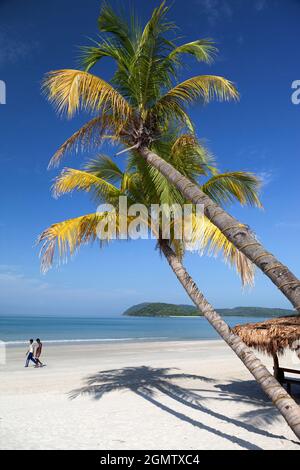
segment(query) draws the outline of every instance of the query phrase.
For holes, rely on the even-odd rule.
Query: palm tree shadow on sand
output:
[[[245,381],[239,381],[237,380],[226,384],[219,384],[215,387],[219,389],[219,391],[217,399],[224,401],[229,401],[236,400],[248,404],[255,405],[255,409],[241,413],[239,417],[248,423],[255,425],[262,426],[265,424],[270,424],[275,421],[280,419],[280,416],[268,398],[263,392],[257,382],[253,380]],[[300,388],[296,386],[293,392],[293,397],[296,402],[300,404]]]
[[[124,368],[100,371],[86,378],[84,386],[69,393],[69,398],[74,399],[81,395],[88,395],[97,400],[101,399],[106,394],[118,390],[129,390],[164,411],[181,420],[240,446],[245,449],[261,449],[256,445],[238,437],[239,429],[242,428],[252,433],[272,438],[286,440],[285,436],[275,434],[260,428],[251,421],[250,413],[262,415],[261,425],[271,422],[277,418],[277,412],[265,395],[258,388],[252,397],[248,390],[253,391],[254,381],[244,382],[232,382],[228,384],[217,384],[213,386],[218,389],[212,391],[214,399],[227,400],[238,400],[260,407],[241,416],[244,420],[229,417],[211,409],[203,404],[209,397],[203,396],[198,392],[210,393],[211,389],[207,390],[196,388],[189,389],[180,386],[173,381],[188,380],[215,384],[215,380],[203,376],[174,372],[179,369],[169,368],[154,368],[146,366]],[[166,405],[159,400],[159,394],[166,396],[190,408],[197,410],[217,419],[221,422],[234,424],[238,428],[235,435],[231,435],[200,422]]]

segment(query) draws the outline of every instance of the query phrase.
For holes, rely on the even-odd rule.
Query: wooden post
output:
[[[284,374],[279,365],[279,362],[278,357],[276,353],[273,353],[273,357],[274,367],[273,365],[274,377],[281,383],[282,383],[284,379]]]

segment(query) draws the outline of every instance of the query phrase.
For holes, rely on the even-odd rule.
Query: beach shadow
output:
[[[241,428],[255,434],[277,439],[287,439],[282,435],[274,434],[259,427],[247,419],[242,420],[233,418],[213,410],[203,404],[208,397],[195,392],[203,391],[210,394],[211,390],[180,387],[175,381],[186,380],[197,381],[203,383],[212,383],[217,390],[213,390],[213,398],[239,401],[243,400],[242,390],[247,390],[246,386],[241,386],[230,392],[230,386],[234,388],[234,383],[222,385],[216,383],[213,379],[201,376],[176,372],[174,368],[154,368],[143,366],[101,371],[86,378],[84,386],[69,393],[69,398],[74,399],[81,395],[88,395],[97,400],[101,399],[105,394],[118,390],[129,390],[166,412],[185,422],[223,438],[245,449],[261,449],[257,446],[235,435],[231,435],[211,427],[188,416],[160,402],[159,395],[167,396],[177,402],[215,418],[224,423],[230,423],[237,427],[236,435]],[[247,403],[257,406],[273,407],[264,395],[251,397],[248,389],[246,396]],[[276,417],[276,409],[271,411]],[[270,421],[266,418],[265,425]]]
[[[271,424],[280,419],[281,417],[269,399],[255,380],[241,381],[236,380],[225,384],[219,384],[215,386],[222,392],[219,396],[219,399],[231,401],[233,400],[237,400],[241,402],[255,405],[255,409],[241,413],[240,418],[254,425]],[[293,392],[293,399],[300,405],[300,387],[295,386]]]

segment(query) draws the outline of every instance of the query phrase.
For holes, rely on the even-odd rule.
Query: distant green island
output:
[[[128,308],[122,315],[129,316],[147,317],[188,316],[198,316],[203,314],[195,307],[190,305],[179,305],[175,304],[150,302],[148,303],[141,303]],[[219,308],[215,310],[223,316],[240,316],[263,317],[288,316],[295,314],[295,311],[288,309],[259,307],[236,307],[234,308]]]

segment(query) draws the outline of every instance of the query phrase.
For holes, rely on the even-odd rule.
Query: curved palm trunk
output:
[[[245,345],[240,338],[232,333],[230,328],[218,313],[217,313],[199,290],[197,286],[167,242],[162,241],[160,244],[161,249],[165,256],[168,262],[178,279],[194,303],[214,328],[241,360],[275,405],[295,434],[300,440],[300,408],[291,397],[267,369],[255,355],[252,350]]]
[[[137,150],[142,158],[144,158],[148,164],[154,167],[158,170],[166,177],[169,182],[173,183],[176,187],[187,199],[196,204],[203,204],[205,214],[212,223],[222,231],[229,241],[254,263],[257,267],[261,269],[292,303],[296,310],[300,311],[300,282],[292,272],[285,266],[272,254],[266,251],[262,245],[251,232],[248,227],[242,224],[214,202],[197,186],[179,172],[171,165],[146,147],[140,146]]]

